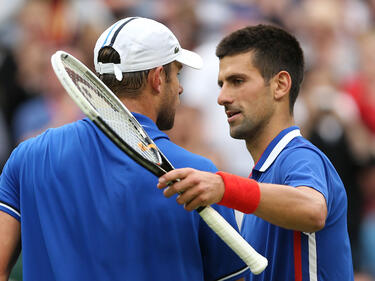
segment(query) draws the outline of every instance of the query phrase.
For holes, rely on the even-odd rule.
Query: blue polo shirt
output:
[[[270,143],[253,169],[251,177],[259,182],[286,185],[295,187],[302,186],[312,187],[324,195],[327,203],[327,215],[325,227],[321,230],[313,233],[305,233],[281,228],[251,214],[244,216],[241,232],[247,241],[258,251],[267,257],[269,264],[265,271],[258,276],[252,275],[245,280],[280,281],[353,281],[353,270],[351,252],[347,229],[347,199],[344,187],[337,173],[331,163],[322,152],[301,136],[299,128],[294,126],[284,130]]]
[[[244,263],[211,230],[196,212],[188,212],[176,202],[175,198],[168,199],[163,196],[162,191],[156,188],[158,178],[136,163],[119,149],[87,118],[55,129],[50,129],[38,137],[23,142],[15,149],[3,170],[0,180],[0,210],[7,213],[21,222],[24,280],[48,281],[59,280],[99,280],[164,280],[194,281],[205,280],[235,280],[248,274],[248,270]],[[211,161],[191,153],[172,143],[166,134],[160,131],[149,118],[136,114],[137,119],[175,167],[192,167],[202,170],[215,172],[216,168]],[[232,210],[216,205],[214,207],[236,228],[236,223]]]

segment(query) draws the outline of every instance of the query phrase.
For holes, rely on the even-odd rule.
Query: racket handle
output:
[[[207,224],[228,246],[248,265],[250,269],[253,274],[260,274],[266,268],[268,264],[268,260],[264,257],[255,251],[254,249],[218,212],[210,206],[207,206],[199,211],[199,213],[202,218]]]

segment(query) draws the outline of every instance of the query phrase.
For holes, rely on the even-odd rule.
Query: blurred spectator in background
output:
[[[163,22],[165,25],[170,26],[172,31],[176,36],[177,38],[181,38],[181,45],[185,48],[191,49],[195,48],[198,43],[201,28],[199,20],[196,13],[197,0],[192,0],[188,1],[182,0],[160,0],[156,8],[155,13],[159,21]]]
[[[353,71],[356,61],[356,41],[350,40],[352,35],[347,29],[346,4],[347,0],[332,0],[328,1],[322,0],[303,0],[293,10],[293,20],[289,20],[290,28],[294,30],[301,39],[306,56],[306,67],[308,71],[311,68],[318,68],[321,70],[327,71],[332,78],[338,81]],[[350,23],[355,27],[358,33],[364,24],[358,20]],[[358,10],[352,10],[353,13]]]
[[[362,121],[372,135],[373,143],[373,148],[375,148],[374,144],[375,138],[375,84],[374,80],[375,76],[375,26],[374,28],[362,34],[358,38],[359,47],[358,49],[360,57],[358,71],[346,80],[343,89],[352,96],[358,107]]]
[[[3,167],[9,155],[10,147],[11,149],[10,142],[10,136],[9,136],[7,128],[2,112],[0,110],[0,166]]]
[[[178,108],[176,112],[175,119],[174,127],[170,130],[166,132],[168,134],[172,141],[188,150],[189,151],[203,156],[211,160],[219,170],[224,166],[223,159],[221,159],[220,155],[217,151],[212,149],[207,141],[204,137],[205,135],[203,129],[202,118],[201,113],[199,109],[182,104]]]
[[[83,117],[83,115],[73,101],[66,93],[59,82],[50,64],[50,57],[55,51],[55,45],[50,46],[46,43],[42,44],[36,41],[34,42],[27,42],[23,46],[22,50],[18,53],[19,61],[19,79],[22,79],[24,85],[34,88],[37,93],[19,106],[14,112],[12,128],[14,140],[18,143],[28,138],[36,136],[49,128],[55,128],[74,121]],[[84,57],[73,49],[68,47],[64,49],[77,57]]]
[[[50,57],[52,53],[61,48],[73,53],[87,65],[92,66],[92,46],[96,39],[100,25],[106,23],[104,19],[111,20],[110,12],[104,13],[109,9],[101,9],[107,7],[100,1],[75,1],[53,0],[49,1],[41,0],[26,1],[16,16],[18,20],[15,28],[19,37],[11,50],[9,58],[13,58],[15,65],[7,83],[1,83],[6,85],[2,94],[5,98],[6,115],[10,128],[12,139],[14,145],[25,139],[36,135],[51,127],[56,127],[83,117],[81,113],[64,91],[53,72],[50,62]],[[90,3],[90,10],[86,9]],[[98,18],[94,21],[93,16]],[[100,12],[101,16],[97,17]]]

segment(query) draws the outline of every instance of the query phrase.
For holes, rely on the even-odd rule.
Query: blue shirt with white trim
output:
[[[164,280],[194,281],[205,280],[235,280],[249,274],[247,267],[221,239],[206,225],[197,212],[188,212],[176,202],[175,198],[165,198],[160,190],[156,188],[158,178],[136,163],[117,147],[87,118],[55,129],[50,129],[41,135],[23,142],[15,149],[5,165],[0,180],[0,210],[7,213],[20,221],[23,257],[23,276],[25,281],[82,280]],[[158,129],[151,119],[139,114],[134,114],[157,145],[175,167],[192,167],[202,170],[215,172],[216,168],[211,161],[191,153],[172,143],[166,135]],[[237,228],[233,210],[218,205],[213,205],[234,228]]]
[[[265,271],[259,275],[251,275],[245,280],[259,281],[353,281],[353,270],[350,244],[347,229],[347,196],[342,182],[333,166],[325,155],[317,148],[301,136],[299,128],[294,126],[284,130],[270,143],[253,169],[251,177],[259,182],[286,185],[295,187],[306,186],[313,188],[323,194],[327,203],[327,215],[325,227],[321,230],[314,233],[305,233],[281,228],[251,214],[245,215],[243,219],[241,232],[247,241],[260,253],[267,257],[269,264]]]

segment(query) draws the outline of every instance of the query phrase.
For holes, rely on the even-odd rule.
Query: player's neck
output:
[[[130,111],[134,113],[138,113],[146,116],[153,120],[155,123],[156,121],[157,115],[157,111],[155,105],[152,100],[153,99],[139,97],[141,98],[131,98],[133,99],[126,98],[122,98],[121,100],[129,110]]]
[[[278,120],[279,122],[271,122],[266,126],[261,128],[256,134],[252,134],[253,137],[246,139],[246,146],[251,155],[253,159],[254,163],[257,163],[265,150],[273,139],[283,130],[290,127],[295,125],[294,119],[291,117],[284,120]]]

